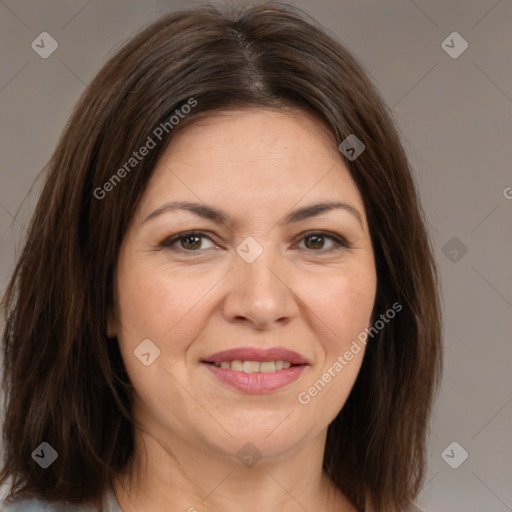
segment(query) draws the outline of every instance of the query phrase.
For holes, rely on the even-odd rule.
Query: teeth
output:
[[[243,366],[243,362],[239,360],[235,360],[231,362],[231,369],[238,371],[242,371],[244,370]]]
[[[218,367],[238,371],[242,371],[246,373],[259,373],[257,372],[268,373],[288,368],[292,365],[290,362],[281,360],[277,361],[257,362],[259,361],[245,361],[235,360],[230,362],[228,361],[217,363],[213,363]]]
[[[272,372],[276,371],[276,365],[274,361],[271,361],[267,362],[262,362],[258,365],[259,367],[259,371],[262,372]]]
[[[244,361],[243,364],[243,371],[246,373],[256,373],[260,371],[260,363],[256,361]]]

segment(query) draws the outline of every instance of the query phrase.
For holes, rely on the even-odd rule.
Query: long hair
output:
[[[9,497],[24,495],[76,503],[97,501],[114,475],[126,468],[134,450],[134,422],[131,411],[132,387],[125,371],[116,338],[106,337],[107,313],[114,307],[113,274],[123,237],[157,161],[174,134],[205,113],[234,108],[301,108],[323,121],[338,144],[352,133],[365,144],[365,150],[355,161],[341,154],[363,198],[375,256],[378,286],[372,320],[397,302],[403,307],[399,314],[368,343],[362,366],[347,402],[328,428],[323,468],[331,480],[359,509],[404,511],[418,493],[424,477],[427,426],[441,371],[441,321],[438,278],[424,215],[408,162],[390,113],[360,64],[342,44],[300,10],[275,1],[250,7],[222,9],[207,5],[164,15],[126,43],[104,66],[83,93],[46,168],[46,179],[19,257],[2,301],[5,317],[3,340],[5,415],[3,430],[4,456],[0,484],[11,480]],[[58,460],[43,471],[30,456],[41,442],[48,442],[58,453]],[[156,144],[141,161],[132,162],[133,152],[147,144],[149,136]],[[178,115],[178,123],[169,120]]]

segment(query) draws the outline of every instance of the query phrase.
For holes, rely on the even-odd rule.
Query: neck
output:
[[[356,510],[339,490],[333,485],[322,471],[322,459],[325,442],[325,432],[292,452],[269,458],[264,457],[251,467],[242,463],[238,458],[206,446],[195,446],[179,438],[169,439],[168,431],[163,438],[136,431],[134,456],[125,473],[114,480],[113,488],[123,512],[133,512],[137,511],[158,512],[172,510],[181,510],[191,512],[259,512],[263,510],[270,512],[294,512],[300,509],[322,511],[355,512]]]

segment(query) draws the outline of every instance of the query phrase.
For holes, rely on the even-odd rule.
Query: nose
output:
[[[236,256],[233,270],[228,274],[226,282],[227,289],[223,307],[223,313],[226,319],[231,322],[249,322],[256,328],[262,330],[271,329],[276,326],[288,324],[292,318],[298,314],[299,309],[296,296],[291,287],[290,278],[290,272],[285,270],[284,265],[279,263],[279,255],[267,247],[257,259],[249,263],[241,257]]]

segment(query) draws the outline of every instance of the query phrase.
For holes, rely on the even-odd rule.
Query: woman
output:
[[[265,4],[235,12],[204,7],[166,14],[130,41],[105,65],[82,96],[48,166],[48,176],[29,229],[26,242],[5,295],[4,370],[5,393],[4,462],[0,482],[12,485],[3,510],[218,511],[412,511],[424,477],[427,424],[441,369],[441,324],[436,270],[417,193],[395,127],[379,95],[352,55],[315,23],[284,4]]]

